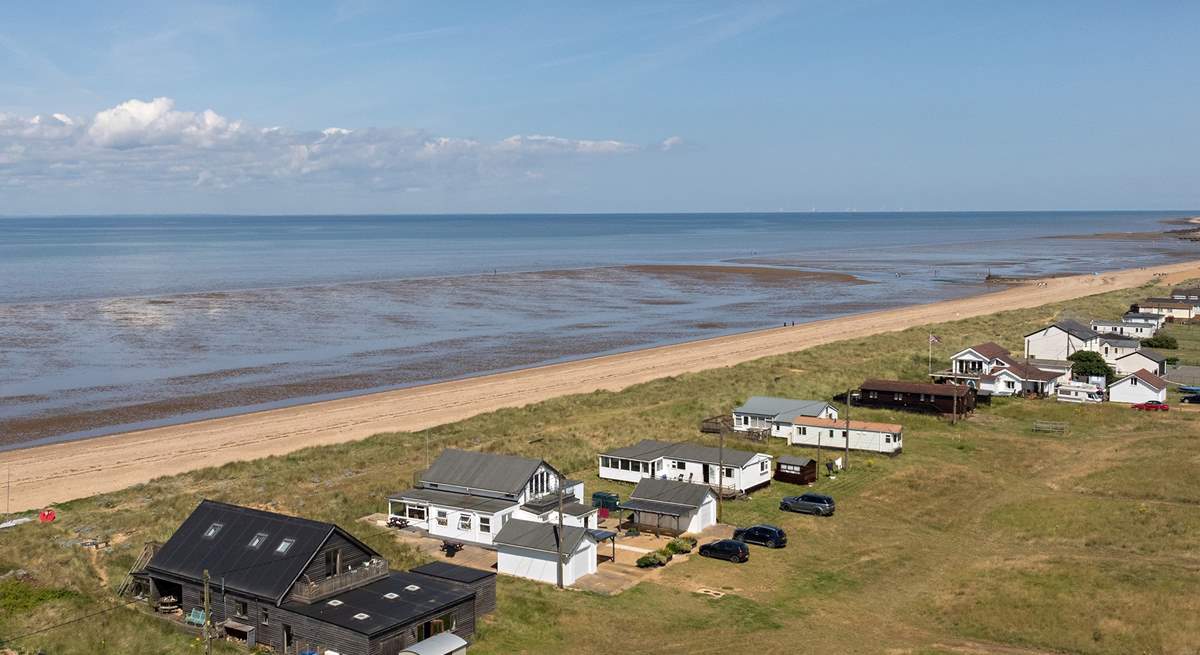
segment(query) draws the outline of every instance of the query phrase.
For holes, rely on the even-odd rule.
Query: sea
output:
[[[117,216],[0,218],[0,448],[19,447],[357,394],[969,295],[997,287],[988,276],[1014,278],[1150,266],[1197,257],[1200,245],[1162,233],[1196,211],[777,213],[291,216]]]

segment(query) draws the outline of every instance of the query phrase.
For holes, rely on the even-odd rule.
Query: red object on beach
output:
[[[56,518],[56,514],[55,510],[47,508],[42,510],[39,514],[38,520],[42,523],[46,523],[53,522]]]

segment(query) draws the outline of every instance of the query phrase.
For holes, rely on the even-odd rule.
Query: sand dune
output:
[[[306,447],[356,440],[384,431],[411,431],[451,422],[503,407],[519,406],[566,394],[619,389],[655,378],[724,366],[843,339],[856,338],[926,324],[1039,305],[1142,284],[1161,274],[1170,283],[1200,276],[1200,261],[1151,268],[1051,279],[973,297],[833,319],[462,380],[78,441],[0,453],[0,481],[11,471],[11,507],[17,511],[114,490],[163,476],[234,461],[282,454]]]

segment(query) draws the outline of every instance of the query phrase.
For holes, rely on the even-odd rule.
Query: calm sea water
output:
[[[1012,213],[558,215],[305,217],[85,217],[0,219],[0,442],[72,438],[143,425],[418,383],[974,293],[987,274],[1028,275],[1145,266],[1196,256],[1197,245],[1172,239],[1047,239],[1039,237],[1162,230],[1164,220],[1191,216],[1194,212],[1026,212]],[[629,269],[642,264],[771,266],[782,270],[850,273],[866,284],[819,278],[700,274],[684,269]]]

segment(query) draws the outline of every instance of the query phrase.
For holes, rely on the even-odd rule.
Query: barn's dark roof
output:
[[[345,592],[313,604],[291,602],[281,605],[284,609],[369,636],[374,636],[446,611],[447,608],[474,597],[475,591],[462,584],[414,573],[393,571],[389,577]],[[366,614],[368,618],[360,619],[353,618],[359,614]],[[339,605],[330,605],[332,600],[341,601]],[[395,598],[389,598],[384,594],[396,594]],[[418,589],[409,589],[410,585]]]
[[[495,572],[457,565],[441,561],[436,561],[411,569],[410,572],[466,584],[473,584],[485,578],[496,576]]]
[[[544,460],[502,454],[446,449],[420,477],[422,484],[445,484],[503,493],[517,494],[524,488]]]
[[[815,461],[812,458],[788,455],[778,457],[777,463],[794,466],[807,466]]]
[[[643,478],[637,484],[630,496],[630,501],[637,500],[658,502],[684,506],[690,508],[699,508],[704,502],[707,496],[713,492],[707,485],[691,483],[667,479]],[[623,503],[621,507],[627,507],[629,503]]]
[[[652,461],[661,457],[666,457],[700,463],[715,464],[720,463],[721,449],[682,442],[669,442],[647,439],[633,445],[608,451],[603,455],[642,461]],[[753,460],[759,454],[752,452],[725,448],[723,456],[724,465],[743,467]]]
[[[556,523],[543,523],[511,518],[493,539],[494,544],[512,546],[547,552],[558,553],[559,529]],[[588,531],[581,527],[565,525],[561,528],[562,553],[573,553],[581,541],[588,535]]]
[[[970,387],[963,385],[956,385],[914,382],[892,380],[868,379],[863,382],[860,388],[864,391],[874,391],[928,394],[936,396],[953,396],[966,397],[973,391]]]
[[[330,535],[337,532],[372,555],[377,553],[332,524],[207,500],[203,500],[148,563],[146,570],[198,582],[202,580],[204,570],[208,569],[213,584],[253,596],[278,601],[285,595]],[[276,552],[284,538],[295,541],[284,555]],[[258,533],[268,535],[258,549],[248,546]],[[219,523],[221,527],[212,538],[203,537],[207,530]]]

